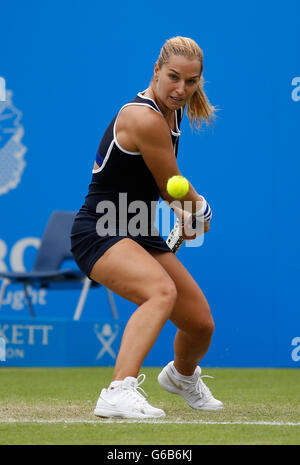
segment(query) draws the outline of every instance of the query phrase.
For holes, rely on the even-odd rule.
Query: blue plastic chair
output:
[[[87,296],[88,292],[91,287],[98,287],[102,285],[86,277],[78,267],[74,268],[62,269],[63,262],[67,260],[74,260],[70,250],[70,233],[73,221],[75,216],[75,212],[63,211],[54,211],[51,216],[42,237],[41,242],[32,271],[28,272],[0,272],[0,279],[2,279],[2,285],[0,291],[0,311],[2,305],[6,288],[10,285],[15,284],[23,284],[26,300],[31,316],[34,318],[35,314],[29,292],[29,286],[34,288],[59,289],[81,289],[81,293],[74,314],[74,320],[80,319]],[[112,291],[105,288],[108,295],[109,303],[114,319],[119,318]]]

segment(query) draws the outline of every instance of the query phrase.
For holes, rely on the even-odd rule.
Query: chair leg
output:
[[[0,310],[1,310],[4,298],[5,292],[6,289],[11,282],[8,278],[4,278],[2,281],[2,283],[0,291]]]
[[[111,309],[113,316],[114,319],[117,320],[119,318],[117,308],[115,302],[113,293],[110,289],[106,288],[107,293]]]
[[[27,285],[25,283],[24,285],[24,289],[26,301],[29,309],[29,311],[32,317],[35,317],[35,313],[33,308],[31,299],[29,294]]]
[[[92,282],[87,276],[84,281],[83,286],[77,305],[73,318],[75,320],[79,320],[81,316],[84,305]]]

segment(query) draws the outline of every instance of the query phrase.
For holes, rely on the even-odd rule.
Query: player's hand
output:
[[[203,228],[200,228],[199,231],[195,232],[195,231],[192,227],[192,214],[187,214],[185,213],[182,219],[182,227],[180,235],[186,240],[192,240],[196,238],[198,236],[209,231],[210,229],[210,222],[204,222],[203,224]]]
[[[204,222],[204,233],[208,232],[210,229],[210,221],[206,222]]]

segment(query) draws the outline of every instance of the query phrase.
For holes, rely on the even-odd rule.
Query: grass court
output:
[[[107,387],[111,379],[113,369],[109,367],[43,368],[8,368],[0,367],[0,445],[53,445],[57,444],[72,445],[259,445],[300,445],[300,369],[239,369],[203,368],[202,374],[214,375],[214,379],[205,379],[205,383],[209,386],[215,397],[223,401],[225,407],[223,411],[213,412],[196,411],[187,406],[182,398],[168,393],[161,388],[156,380],[160,369],[145,367],[140,371],[148,376],[142,386],[146,392],[150,403],[165,410],[167,416],[163,419],[142,421],[121,419],[101,419],[92,415],[101,387]]]

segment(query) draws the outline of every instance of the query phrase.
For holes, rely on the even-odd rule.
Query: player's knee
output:
[[[214,321],[211,315],[208,316],[208,317],[202,320],[196,325],[196,329],[199,335],[199,337],[205,337],[209,338],[213,335],[215,327]]]
[[[175,304],[177,297],[177,290],[174,282],[170,279],[166,280],[162,280],[160,281],[156,284],[156,288],[154,293],[156,300],[157,298],[166,309],[168,311],[171,313]]]
[[[199,339],[203,340],[203,338],[211,338],[214,332],[215,326],[214,321],[210,313],[209,313],[205,316],[201,315],[201,318],[195,318],[191,327],[189,330],[189,332],[194,339]]]
[[[212,336],[214,332],[215,326],[213,318],[210,315],[210,318],[206,321],[205,326],[205,331],[207,335]]]

